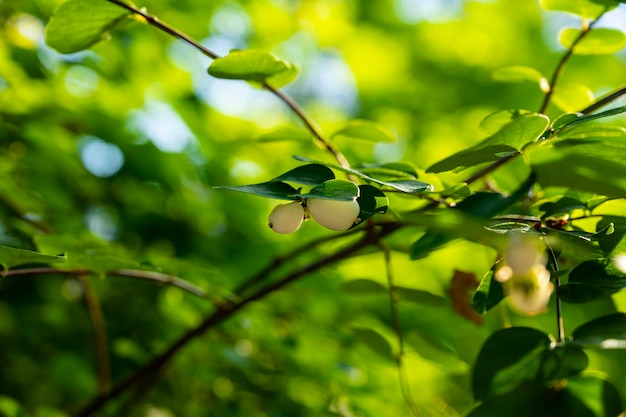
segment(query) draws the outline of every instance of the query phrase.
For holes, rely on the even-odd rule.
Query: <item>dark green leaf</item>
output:
[[[283,141],[306,142],[310,141],[313,138],[310,132],[306,130],[289,127],[279,127],[266,132],[258,136],[257,141],[262,142],[279,142]]]
[[[359,185],[359,196],[357,200],[360,208],[360,212],[358,218],[360,223],[366,220],[376,214],[385,214],[389,206],[389,201],[386,195],[376,187],[365,184],[363,185]]]
[[[351,181],[337,179],[333,179],[316,186],[307,193],[297,194],[297,197],[302,198],[311,198],[335,200],[348,201],[356,199],[359,195],[359,187]]]
[[[378,164],[365,164],[357,169],[367,175],[378,177],[405,178],[417,179],[418,174],[414,165],[407,162],[397,161],[399,162],[393,162]]]
[[[622,349],[626,348],[626,313],[616,313],[597,318],[582,325],[575,329],[572,333],[573,342],[588,348],[613,349],[618,348]]]
[[[4,246],[0,246],[0,263],[6,271],[16,266],[37,264],[40,265],[51,265],[66,261],[66,256],[51,256],[32,251]]]
[[[280,74],[286,72],[291,74],[293,70],[293,66],[289,63],[280,59],[271,53],[259,50],[235,50],[230,52],[227,56],[214,60],[211,64],[208,70],[209,74],[217,78],[243,80],[261,83],[269,82],[270,77],[276,77]],[[275,87],[280,86],[272,84]]]
[[[81,0],[69,0],[62,3],[55,9],[46,28],[46,41],[48,45],[61,53],[67,54],[77,52],[88,48],[107,37],[109,31],[115,27],[122,19],[129,15],[128,11],[107,1]]]
[[[402,287],[397,286],[396,289],[399,297],[399,301],[413,302],[422,305],[438,306],[442,306],[446,304],[445,298],[427,291],[412,288]]]
[[[495,396],[503,395],[512,391],[524,383],[535,379],[540,370],[541,362],[541,355],[550,345],[550,340],[548,336],[538,330],[524,327],[515,327],[497,331],[490,336],[482,347],[475,364],[472,377],[472,387],[475,399],[479,401],[484,401]]]
[[[443,172],[451,170],[459,171],[466,168],[487,162],[492,162],[520,151],[525,145],[534,142],[541,137],[549,125],[549,120],[546,116],[535,113],[530,113],[515,117],[509,122],[504,125],[496,132],[478,144],[450,156],[428,168],[426,172]],[[497,122],[502,121],[498,117]]]
[[[383,181],[370,176],[358,170],[345,168],[332,164],[312,160],[308,158],[299,156],[294,156],[295,159],[305,162],[319,163],[342,172],[348,173],[380,185],[386,186],[399,191],[409,193],[413,193],[432,190],[432,185],[417,181],[411,181],[408,183],[389,181]]]
[[[351,293],[358,294],[387,294],[388,290],[385,286],[377,282],[370,279],[357,279],[355,280],[348,281],[341,284],[341,290]]]
[[[354,327],[352,330],[358,338],[368,346],[372,350],[385,359],[393,360],[394,358],[392,347],[385,337],[373,329],[362,327]]]
[[[334,172],[327,167],[319,164],[309,164],[303,166],[297,167],[271,180],[271,182],[278,182],[282,181],[314,186],[324,183],[324,182],[335,178]]]
[[[343,136],[352,139],[357,139],[375,142],[392,143],[396,141],[395,135],[385,127],[377,123],[366,120],[357,119],[349,122],[347,126],[336,132],[331,136],[336,137]]]
[[[570,272],[568,283],[560,287],[559,294],[562,300],[567,302],[578,303],[592,301],[598,299],[607,297],[617,292],[626,287],[626,275],[616,269],[612,263],[601,260],[589,260],[580,264]]]
[[[580,113],[570,114],[566,114],[562,116],[555,120],[552,126],[554,130],[559,130],[567,127],[571,127],[576,125],[598,119],[612,116],[620,114],[626,112],[626,106],[622,106],[598,113],[592,114],[584,114]]]
[[[553,393],[557,394],[553,396],[548,396],[549,399],[545,407],[546,416],[563,417],[619,417],[624,410],[624,405],[621,399],[618,389],[609,381],[600,375],[581,375],[568,379],[566,386],[560,390]]]
[[[475,311],[480,314],[484,314],[502,301],[505,297],[502,284],[493,278],[495,267],[494,267],[484,276],[472,299],[472,306]]]
[[[596,28],[588,33],[574,48],[574,54],[610,54],[621,51],[626,44],[626,35],[620,30],[608,28]],[[580,34],[580,29],[569,28],[562,31],[559,40],[562,45],[569,49]]]
[[[297,195],[297,190],[289,184],[280,181],[278,182],[268,182],[250,185],[234,186],[216,186],[215,189],[223,189],[237,191],[256,195],[261,197],[286,200],[295,200],[300,198]]]
[[[605,216],[597,223],[596,228],[600,231],[613,225],[614,229],[613,233],[604,237],[603,239],[599,240],[599,244],[605,257],[610,258],[615,254],[622,253],[626,253],[626,218],[614,216]]]
[[[539,206],[539,210],[544,212],[542,219],[557,215],[565,214],[577,209],[586,209],[587,205],[584,203],[575,199],[567,197],[563,197],[558,200],[554,202],[546,202]]]
[[[399,301],[404,302],[413,302],[420,305],[441,306],[446,303],[444,298],[427,291],[411,288],[395,286],[399,297]],[[357,295],[374,294],[382,296],[389,297],[389,291],[387,287],[375,281],[368,279],[357,279],[346,282],[341,285],[341,290]]]

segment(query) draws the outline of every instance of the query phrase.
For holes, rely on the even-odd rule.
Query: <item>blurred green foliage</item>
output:
[[[263,183],[301,165],[291,154],[333,164],[331,155],[313,142],[298,118],[272,94],[244,82],[212,78],[206,73],[211,61],[189,46],[141,23],[125,22],[113,30],[110,39],[86,50],[62,56],[44,43],[44,28],[59,0],[0,0],[0,245],[38,252],[55,258],[26,255],[22,266],[53,264],[60,269],[90,269],[87,289],[73,274],[21,275],[0,278],[0,416],[70,416],[98,394],[98,354],[85,294],[96,295],[104,316],[112,384],[129,377],[212,311],[212,304],[173,285],[106,275],[108,271],[131,268],[181,277],[220,300],[236,300],[232,290],[285,253],[331,233],[308,221],[293,235],[275,235],[266,225],[273,201],[212,187]],[[299,68],[299,77],[285,88],[326,132],[338,132],[334,141],[354,167],[408,160],[438,193],[465,180],[467,172],[424,173],[428,168],[496,133],[479,121],[498,110],[541,108],[546,81],[565,52],[558,35],[563,27],[581,28],[580,18],[564,12],[543,10],[537,1],[285,0],[151,0],[138,4],[223,56],[233,49],[268,50]],[[185,347],[145,390],[130,390],[107,406],[102,416],[364,416],[407,415],[394,357],[400,350],[390,310],[384,255],[372,249],[316,272],[246,308]],[[471,294],[497,257],[496,249],[459,239],[412,262],[411,247],[429,224],[418,223],[387,238],[400,297],[398,311],[403,333],[408,385],[423,416],[489,415],[489,404],[473,410],[472,370],[484,342],[505,325],[524,326],[540,341],[556,333],[553,299],[546,314],[526,318],[503,304],[481,317],[462,312],[453,284],[460,270],[476,278],[459,296],[469,305]],[[550,118],[581,109],[626,82],[626,56],[623,49],[613,55],[574,54],[560,78],[547,114]],[[612,139],[608,133],[593,140],[610,142],[616,165],[607,165],[608,153],[593,154],[597,143],[567,148],[576,131],[559,139],[567,155],[603,174],[600,193],[621,199],[605,204],[599,214],[613,216],[618,239],[605,256],[620,247],[625,228],[623,135]],[[595,184],[584,169],[574,169],[551,148],[530,153],[530,162],[546,181],[535,201],[551,202],[565,195],[577,204],[555,214],[593,209]],[[591,303],[564,305],[567,335],[588,320],[626,310],[624,292]],[[589,370],[605,373],[626,399],[626,353],[622,350],[588,350]],[[490,175],[486,189],[514,193],[529,174],[528,161],[518,158]],[[354,239],[350,233],[298,255],[294,267],[304,268],[320,256],[329,256]],[[563,270],[600,255],[596,244],[564,252]],[[599,21],[612,29],[606,37],[624,31],[625,8],[622,4]],[[420,208],[423,199],[389,192],[389,210]],[[582,374],[567,391],[585,393],[601,381]],[[445,234],[460,215],[432,223]],[[595,232],[597,220],[574,227],[581,232]],[[387,130],[372,127],[352,119],[375,121]],[[624,128],[623,113],[608,120]],[[573,182],[584,184],[581,190],[564,191]],[[559,8],[559,1],[544,1],[546,8]],[[276,267],[275,277],[290,270]],[[461,187],[457,199],[471,192]],[[471,191],[486,187],[481,181]]]

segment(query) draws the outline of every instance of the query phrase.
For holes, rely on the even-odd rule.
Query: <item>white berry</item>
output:
[[[269,216],[268,224],[271,229],[277,233],[282,234],[286,234],[294,232],[299,229],[304,219],[304,209],[299,202],[292,202],[277,205],[271,212]]]
[[[356,221],[361,208],[356,200],[344,201],[322,199],[308,198],[307,203],[308,209],[313,218],[321,225],[329,229],[339,231],[349,229]]]

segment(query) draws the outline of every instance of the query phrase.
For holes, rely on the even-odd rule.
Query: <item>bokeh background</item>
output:
[[[130,22],[112,33],[111,39],[83,52],[63,56],[44,45],[44,27],[58,0],[0,0],[0,244],[53,254],[78,253],[128,260],[185,278],[217,296],[227,296],[230,289],[297,245],[331,233],[310,222],[294,235],[274,235],[267,227],[267,215],[276,202],[212,187],[263,182],[299,164],[290,155],[333,161],[309,139],[299,120],[273,95],[242,82],[212,79],[206,71],[211,61],[189,46],[143,24]],[[503,83],[493,78],[494,70],[511,65],[532,66],[549,77],[564,51],[557,38],[563,27],[580,27],[580,18],[563,12],[545,12],[537,1],[417,0],[256,0],[252,1],[148,0],[136,3],[223,56],[234,48],[257,48],[271,51],[301,68],[299,78],[286,89],[329,134],[351,119],[366,118],[386,126],[399,137],[395,144],[375,144],[338,138],[337,144],[353,164],[406,160],[423,170],[433,163],[482,139],[478,124],[488,114],[502,109],[538,109],[543,96],[535,82]],[[219,328],[189,345],[161,375],[161,381],[126,407],[117,402],[102,415],[152,416],[363,416],[406,415],[394,362],[377,352],[356,329],[375,329],[396,349],[386,296],[353,291],[347,283],[361,278],[385,283],[383,254],[374,251],[327,268],[242,311]],[[69,276],[0,277],[0,416],[61,417],[85,404],[96,393],[97,373],[93,334],[78,282]],[[400,311],[407,347],[406,360],[412,392],[425,416],[458,416],[472,408],[469,371],[484,339],[505,321],[555,332],[553,313],[527,319],[503,308],[488,314],[480,323],[453,311],[448,287],[456,269],[475,274],[480,279],[496,257],[492,250],[466,242],[457,242],[414,263],[401,251],[419,232],[411,231],[394,238],[393,265],[398,285],[433,292],[432,302],[401,302]],[[201,319],[212,307],[177,288],[120,278],[92,277],[90,281],[102,304],[109,340],[113,381],[125,378]],[[614,55],[574,56],[561,77],[561,98],[547,110],[551,116],[580,108],[626,81],[626,51]],[[626,306],[626,295],[586,305],[565,307],[567,328]],[[611,374],[626,396],[626,362],[623,352],[590,353],[593,368]],[[524,175],[522,160],[493,177],[501,190],[513,190]],[[626,29],[626,5],[605,16],[598,25]],[[462,177],[448,174],[422,177],[440,190]],[[398,206],[415,204],[412,200],[393,199]],[[332,243],[319,249],[332,254]]]

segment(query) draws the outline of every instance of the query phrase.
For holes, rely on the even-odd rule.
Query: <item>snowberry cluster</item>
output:
[[[285,234],[294,232],[299,229],[303,221],[311,217],[321,225],[329,229],[339,231],[349,229],[357,220],[360,210],[359,203],[355,200],[343,201],[313,198],[309,198],[302,201],[295,201],[277,205],[271,212],[269,216],[268,225],[274,231],[281,234]]]

